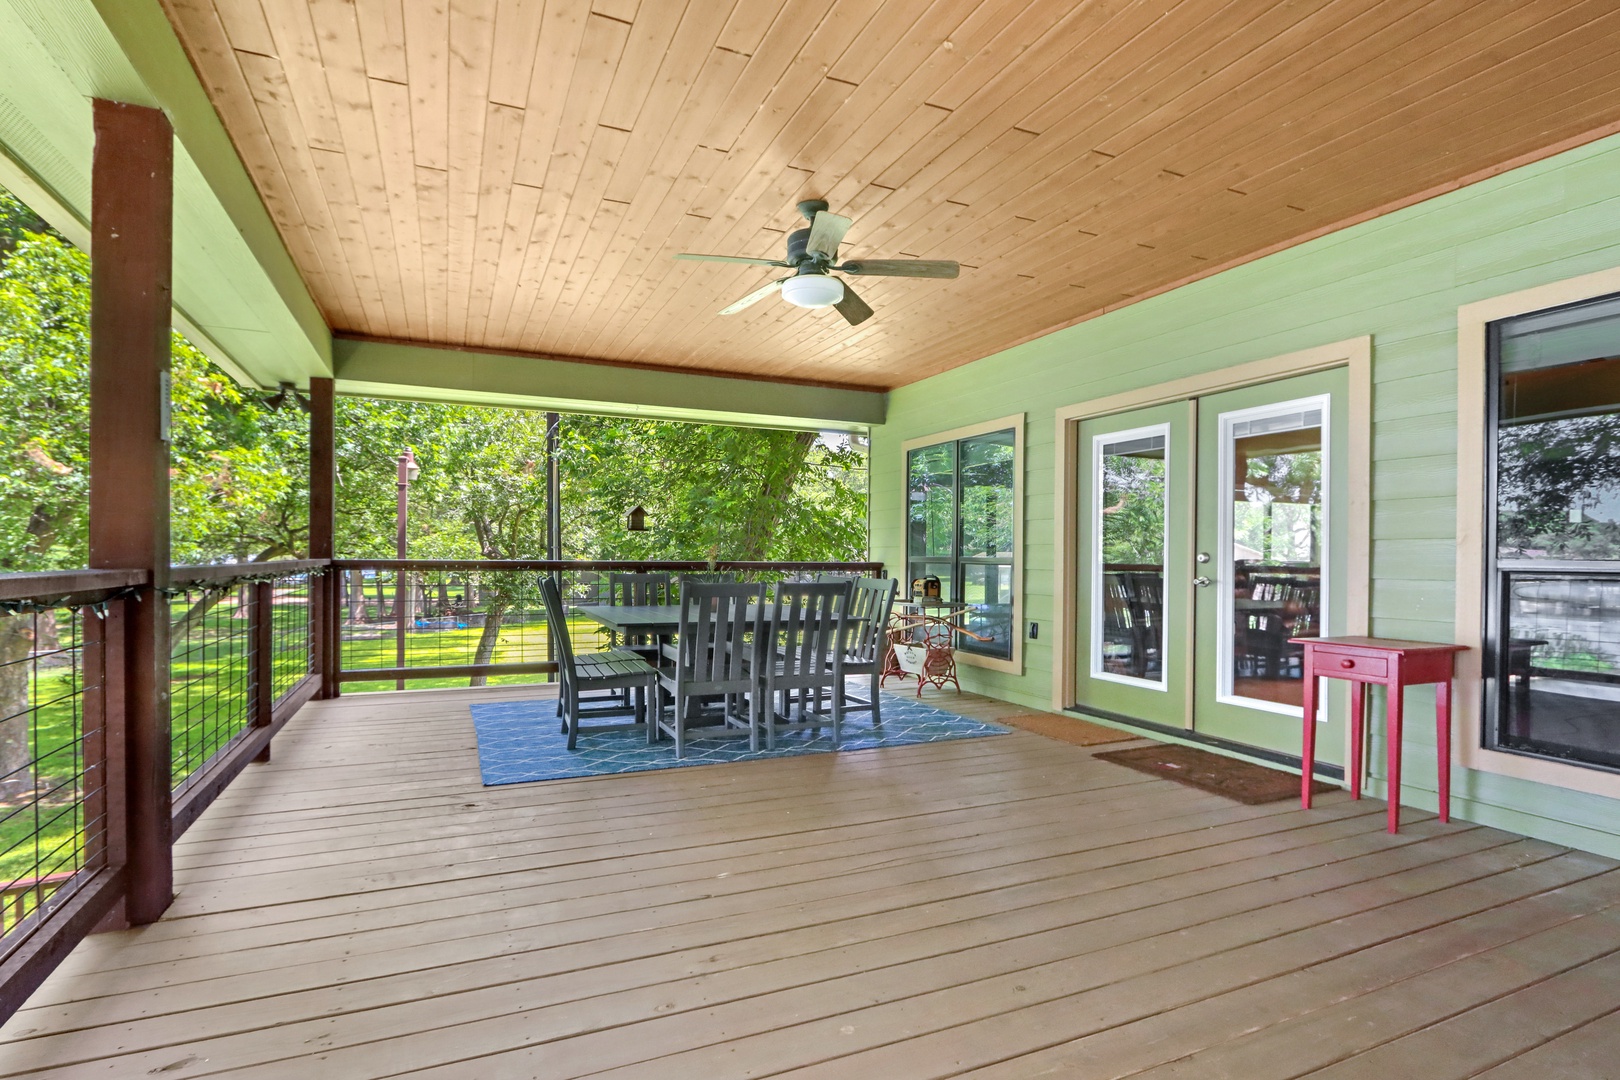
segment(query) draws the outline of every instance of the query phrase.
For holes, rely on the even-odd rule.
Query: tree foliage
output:
[[[88,256],[48,229],[14,199],[0,193],[0,376],[8,390],[0,405],[0,568],[12,571],[78,567],[87,562],[90,266]],[[263,559],[293,556],[307,549],[307,424],[296,410],[273,411],[235,383],[177,332],[172,339],[171,530],[176,562]]]
[[[1620,557],[1620,525],[1591,517],[1586,509],[1611,504],[1620,490],[1620,414],[1609,413],[1501,426],[1498,437],[1497,476],[1498,508],[1498,544],[1504,553],[1533,551],[1565,559],[1612,559]]]

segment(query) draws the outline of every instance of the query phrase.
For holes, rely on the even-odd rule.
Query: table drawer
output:
[[[1383,678],[1388,676],[1388,659],[1381,657],[1318,650],[1315,659],[1317,674],[1328,676],[1335,674],[1355,675],[1367,678]]]

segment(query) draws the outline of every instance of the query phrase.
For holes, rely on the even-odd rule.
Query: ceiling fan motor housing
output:
[[[811,234],[811,228],[802,228],[788,234],[786,262],[791,266],[798,267],[808,263],[822,261],[815,255],[811,254],[808,250],[808,241]]]

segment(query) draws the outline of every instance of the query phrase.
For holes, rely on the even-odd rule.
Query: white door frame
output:
[[[1362,336],[1055,409],[1056,463],[1054,519],[1055,556],[1052,709],[1059,712],[1075,704],[1078,664],[1076,575],[1083,573],[1084,539],[1077,527],[1079,472],[1089,447],[1080,446],[1080,421],[1183,400],[1194,403],[1197,397],[1340,367],[1349,368],[1348,494],[1344,541],[1346,545],[1346,576],[1345,633],[1359,635],[1368,632],[1371,529],[1371,461],[1372,337]],[[1185,726],[1191,729],[1194,695],[1188,693]],[[1191,595],[1175,597],[1178,608],[1191,611]],[[1194,492],[1183,492],[1180,498],[1192,498]],[[1190,438],[1197,439],[1196,424]]]

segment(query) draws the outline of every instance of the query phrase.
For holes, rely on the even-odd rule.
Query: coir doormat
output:
[[[1132,733],[1106,727],[1076,718],[1047,713],[1030,713],[998,717],[996,722],[1080,746],[1088,746],[1134,740],[1141,737]]]
[[[1247,804],[1254,805],[1300,797],[1300,779],[1298,775],[1181,745],[1159,744],[1098,753],[1094,757]],[[1338,790],[1332,785],[1315,780],[1312,790],[1320,793]]]

